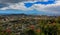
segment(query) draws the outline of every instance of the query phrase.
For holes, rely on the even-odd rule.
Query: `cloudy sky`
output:
[[[49,4],[45,5],[46,3],[42,4],[41,3],[38,4],[34,2],[37,2],[39,1],[42,2],[42,0],[34,0],[34,1],[33,0],[0,0],[0,14],[4,14],[5,12],[6,14],[14,14],[14,13],[16,14],[17,13],[18,14],[18,13],[25,13],[25,14],[34,14],[34,15],[60,15],[60,0],[43,0],[43,2],[51,3],[47,1],[54,1],[54,3]],[[31,7],[27,7],[27,6],[25,6],[25,3],[32,3],[33,4]],[[30,6],[30,4],[27,5]],[[34,3],[35,3],[35,4]]]

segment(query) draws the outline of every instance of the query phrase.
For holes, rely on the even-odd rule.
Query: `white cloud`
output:
[[[24,5],[24,2],[14,3],[16,4],[10,4],[10,6],[6,7],[0,9],[1,10],[13,9],[24,10],[34,10],[35,9],[39,11],[44,11],[55,12],[59,12],[60,10],[60,1],[56,1],[55,4],[50,4],[46,5],[40,4],[35,4],[31,7],[30,8],[26,8]]]
[[[0,10],[2,10],[13,9],[24,10],[33,10],[31,8],[27,8],[25,7],[23,2],[19,2],[21,3],[10,4],[10,6],[1,8]]]
[[[46,5],[38,4],[33,5],[32,8],[42,11],[48,11],[52,12],[50,11],[54,12],[59,12],[60,11],[60,1],[56,1],[55,4],[50,4]],[[58,11],[58,10],[59,10],[59,11]]]

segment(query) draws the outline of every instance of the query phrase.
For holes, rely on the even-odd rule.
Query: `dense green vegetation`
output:
[[[60,35],[60,17],[52,19],[24,19],[11,21],[4,22],[0,22],[0,35]]]

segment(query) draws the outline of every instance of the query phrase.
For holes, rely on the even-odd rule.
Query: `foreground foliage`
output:
[[[60,18],[56,18],[54,19],[45,19],[47,20],[43,19],[25,19],[17,20],[6,22],[0,22],[0,35],[60,35]]]

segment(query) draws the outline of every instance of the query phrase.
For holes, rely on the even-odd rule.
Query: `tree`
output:
[[[25,33],[28,35],[36,35],[36,33],[32,30],[30,30]]]

